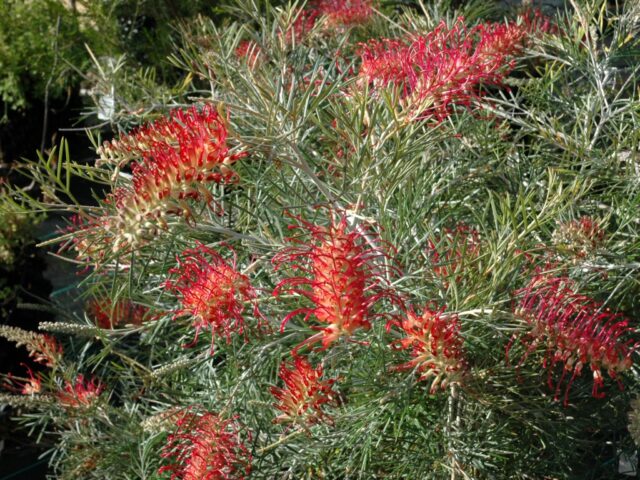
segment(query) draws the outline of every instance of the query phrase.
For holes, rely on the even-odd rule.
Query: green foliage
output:
[[[484,84],[468,107],[452,106],[443,119],[407,117],[399,89],[368,86],[355,75],[360,66],[356,41],[432,31],[443,19],[451,26],[458,13],[445,1],[425,11],[383,9],[371,22],[351,28],[329,29],[317,24],[307,36],[293,41],[286,34],[300,12],[294,7],[273,8],[265,2],[237,2],[228,10],[239,19],[220,26],[203,17],[183,25],[171,63],[186,72],[179,88],[142,112],[118,108],[120,126],[191,104],[215,106],[228,123],[230,153],[244,155],[229,166],[239,175],[237,183],[199,182],[211,198],[184,187],[171,206],[155,216],[142,209],[149,197],[138,196],[132,217],[122,206],[128,192],[135,192],[129,163],[144,164],[145,141],[134,141],[125,148],[103,145],[96,164],[74,162],[65,144],[22,170],[42,189],[41,198],[13,191],[30,209],[78,214],[81,226],[48,243],[66,245],[71,260],[88,269],[79,286],[84,299],[107,298],[113,315],[121,301],[149,309],[143,320],[131,313],[118,325],[101,325],[95,310],[76,311],[58,304],[59,322],[40,325],[64,343],[65,357],[41,375],[42,393],[8,400],[31,409],[22,419],[37,434],[56,433],[53,466],[60,478],[169,478],[169,473],[159,474],[168,434],[180,433],[175,420],[195,408],[237,421],[252,458],[251,478],[426,478],[441,479],[616,478],[619,456],[636,450],[626,428],[630,401],[639,388],[636,364],[619,375],[624,391],[605,375],[604,399],[592,396],[593,378],[588,364],[573,381],[566,406],[551,383],[563,374],[562,364],[548,373],[549,354],[562,347],[548,339],[532,346],[524,341],[532,326],[516,305],[534,275],[570,277],[577,292],[598,301],[600,312],[618,312],[630,321],[629,343],[638,341],[640,244],[637,127],[640,116],[637,82],[638,39],[629,35],[637,26],[634,10],[608,10],[608,2],[595,0],[556,20],[559,32],[537,36],[517,58],[516,69],[506,80],[510,88]],[[280,331],[282,319],[310,302],[296,291],[272,296],[282,279],[310,273],[287,263],[276,271],[272,260],[297,238],[301,249],[316,242],[294,217],[327,228],[330,215],[343,215],[350,231],[361,232],[362,243],[388,249],[388,258],[377,258],[381,281],[418,312],[433,301],[459,322],[467,370],[461,382],[433,390],[415,371],[394,369],[411,358],[409,351],[390,347],[402,334],[384,323],[408,315],[396,297],[384,297],[375,304],[371,329],[333,343],[325,350],[306,348],[299,350],[334,383],[335,399],[322,407],[331,421],[282,425],[270,387],[283,387],[280,365],[291,360],[291,350],[319,331],[315,315],[295,317]],[[234,265],[255,287],[255,299],[245,299],[246,335],[232,335],[228,341],[204,327],[196,338],[196,314],[180,312],[183,297],[168,286],[183,251],[200,241],[232,263],[229,245],[238,255]],[[65,405],[60,394],[81,374],[101,381],[106,391],[81,405]],[[80,179],[96,185],[95,205],[82,205],[73,198],[73,184]],[[575,221],[590,218],[603,233],[584,239]],[[256,42],[261,56],[238,56],[238,47],[244,39]],[[198,157],[203,172],[208,158]],[[254,301],[264,318],[252,312]]]
[[[43,98],[46,88],[50,89],[52,97],[64,98],[69,87],[78,81],[78,77],[72,65],[81,68],[86,65],[81,28],[75,15],[58,0],[27,1],[3,0],[0,4],[0,99],[10,109],[25,109],[34,98]]]

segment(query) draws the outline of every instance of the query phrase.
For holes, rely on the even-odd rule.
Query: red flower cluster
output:
[[[464,224],[460,224],[452,229],[445,229],[439,239],[437,244],[432,240],[428,241],[427,253],[431,261],[432,265],[431,270],[436,277],[442,280],[447,285],[454,278],[459,282],[461,273],[466,263],[480,256],[480,236],[478,231]]]
[[[246,302],[253,302],[257,296],[247,277],[236,270],[235,257],[230,265],[218,252],[199,243],[194,249],[188,249],[182,252],[181,258],[177,258],[178,265],[168,272],[178,277],[167,281],[166,287],[180,293],[182,308],[175,312],[174,317],[185,315],[193,317],[193,324],[196,329],[196,339],[201,329],[206,328],[212,330],[212,352],[216,336],[225,337],[229,342],[232,334],[243,334],[245,327],[243,314]],[[261,318],[256,304],[254,302],[254,316]]]
[[[305,321],[312,315],[325,326],[315,326],[311,328],[321,331],[309,338],[296,348],[322,341],[322,349],[326,349],[332,343],[342,337],[349,338],[358,329],[368,330],[371,326],[372,306],[383,297],[393,298],[393,293],[381,287],[382,272],[376,262],[381,263],[386,254],[378,248],[372,247],[367,240],[367,235],[356,230],[348,231],[347,219],[344,215],[337,223],[333,223],[328,227],[317,226],[299,219],[301,225],[289,226],[293,229],[304,229],[311,233],[313,240],[311,244],[292,239],[297,245],[277,254],[272,260],[278,269],[283,263],[292,264],[293,268],[301,272],[304,276],[284,279],[275,287],[274,296],[284,293],[293,293],[301,295],[310,300],[312,306],[299,308],[286,315],[281,325],[282,332],[290,319],[299,314],[305,314]]]
[[[57,392],[56,397],[58,401],[63,407],[74,408],[89,407],[97,401],[104,388],[101,384],[94,379],[87,381],[82,374],[77,376],[74,382],[66,381],[63,390]]]
[[[554,233],[553,238],[554,243],[569,251],[579,258],[583,258],[594,252],[603,245],[605,238],[605,232],[598,223],[593,218],[586,216],[581,217],[581,218],[560,224]]]
[[[176,199],[189,198],[197,198],[201,195],[208,196],[209,192],[202,188],[203,183],[218,183],[234,181],[236,173],[230,168],[233,163],[243,156],[242,154],[230,154],[226,143],[227,137],[226,120],[221,117],[212,105],[206,105],[200,112],[194,107],[186,111],[173,111],[169,121],[162,122],[165,130],[170,130],[169,135],[165,141],[154,143],[151,148],[142,152],[143,161],[133,165],[133,184],[134,198],[137,203],[153,203],[161,201],[168,197]],[[177,145],[172,144],[171,138],[176,138]]]
[[[314,0],[309,3],[307,8],[299,11],[293,23],[285,32],[284,37],[287,43],[300,42],[307,36],[316,25],[319,19],[324,17],[326,21],[325,26],[329,29],[333,29],[341,27],[349,27],[365,23],[370,20],[374,12],[373,8],[374,0]]]
[[[129,161],[137,158],[153,156],[154,150],[170,148],[181,150],[183,146],[187,146],[195,140],[190,136],[200,137],[199,141],[205,140],[211,150],[218,150],[220,155],[227,156],[226,143],[227,132],[225,122],[212,105],[205,105],[200,112],[194,107],[185,111],[181,110],[173,110],[168,118],[164,117],[154,122],[142,126],[127,134],[123,134],[111,141],[104,142],[97,152],[100,156],[99,163],[115,163],[121,166]]]
[[[294,362],[288,364],[283,362],[280,366],[279,376],[285,384],[285,388],[271,387],[271,392],[278,401],[274,406],[283,413],[275,419],[276,423],[290,422],[296,424],[301,423],[305,426],[329,419],[322,410],[322,405],[332,403],[334,394],[332,386],[336,379],[322,380],[323,370],[321,365],[314,369],[305,358],[294,355]]]
[[[311,9],[316,12],[320,16],[325,16],[329,27],[342,26],[349,26],[361,24],[367,22],[373,14],[373,0],[317,0],[311,3]]]
[[[375,40],[363,46],[361,52],[360,83],[372,84],[374,88],[393,86],[399,90],[401,107],[410,118],[430,117],[439,120],[447,117],[453,105],[470,106],[477,97],[479,85],[500,85],[504,77],[514,66],[511,57],[521,50],[532,26],[522,23],[497,24],[487,23],[468,29],[460,17],[451,28],[443,22],[427,35],[417,37],[409,41],[397,40]]]
[[[251,456],[246,447],[241,443],[238,425],[233,420],[221,418],[218,414],[207,412],[200,414],[188,412],[177,421],[177,431],[169,436],[162,454],[163,458],[171,459],[174,463],[161,467],[157,473],[171,472],[171,479],[190,480],[223,480],[243,478],[250,473],[251,465]]]
[[[556,277],[550,278],[540,275],[533,278],[527,287],[517,292],[521,299],[515,309],[515,314],[529,324],[530,330],[522,339],[527,349],[521,360],[520,365],[539,346],[544,346],[546,350],[543,366],[548,370],[548,387],[553,388],[552,374],[557,363],[563,366],[562,374],[555,387],[555,398],[559,398],[560,390],[567,376],[571,375],[565,389],[564,404],[568,403],[569,390],[575,378],[581,374],[584,367],[588,365],[594,375],[592,395],[597,398],[605,397],[600,389],[604,384],[602,371],[606,370],[612,379],[616,379],[621,387],[618,374],[629,369],[632,364],[631,355],[637,347],[632,341],[623,339],[626,335],[631,334],[633,330],[621,315],[610,312],[599,303],[586,296],[575,293],[573,281],[564,277]],[[507,355],[512,347],[515,337],[507,347]]]
[[[463,340],[460,334],[460,327],[458,317],[454,314],[446,314],[443,307],[439,309],[427,305],[420,316],[413,311],[409,311],[403,320],[392,320],[387,326],[388,331],[393,326],[399,327],[406,336],[392,343],[393,348],[399,350],[411,350],[412,360],[393,368],[397,370],[411,370],[416,369],[420,375],[419,380],[431,380],[430,393],[435,393],[438,388],[445,389],[452,384],[459,384],[466,369],[466,364],[463,354]]]
[[[133,247],[142,240],[152,236],[165,224],[167,214],[190,215],[191,211],[185,200],[203,198],[210,204],[214,198],[206,187],[207,183],[228,183],[237,180],[237,174],[230,168],[244,154],[231,154],[227,146],[227,124],[213,106],[207,104],[199,111],[195,106],[186,111],[174,110],[169,119],[163,119],[139,130],[130,137],[124,135],[115,143],[107,144],[113,157],[120,153],[143,158],[132,166],[133,175],[132,186],[117,188],[107,200],[116,206],[116,212],[113,216],[96,220],[96,224],[113,235],[112,247],[116,253],[123,245]]]
[[[93,319],[98,327],[105,329],[111,329],[117,326],[128,324],[141,325],[148,311],[147,307],[141,305],[137,305],[127,299],[123,299],[113,302],[107,297],[99,299],[94,297],[87,303],[86,310]]]

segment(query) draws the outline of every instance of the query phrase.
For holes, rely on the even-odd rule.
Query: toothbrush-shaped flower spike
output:
[[[396,295],[385,286],[385,275],[390,270],[385,264],[388,259],[386,253],[371,241],[371,236],[360,229],[349,227],[345,214],[328,226],[315,225],[298,218],[299,224],[289,228],[304,230],[312,235],[309,242],[298,239],[289,239],[295,245],[280,252],[272,260],[278,269],[287,264],[302,275],[282,280],[274,290],[274,295],[278,296],[284,293],[297,294],[307,299],[311,305],[298,308],[287,314],[281,325],[281,332],[294,315],[304,314],[306,320],[313,316],[321,325],[311,327],[319,331],[296,348],[321,342],[324,350],[340,338],[350,338],[358,330],[367,330],[371,328],[371,320],[376,316],[373,312],[373,306],[382,298],[397,299]]]

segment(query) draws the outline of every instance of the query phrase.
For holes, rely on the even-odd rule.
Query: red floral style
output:
[[[239,427],[233,419],[223,419],[217,414],[207,412],[200,414],[189,411],[177,421],[177,431],[169,436],[161,457],[171,459],[174,463],[161,467],[158,473],[171,472],[171,479],[190,480],[219,480],[242,479],[251,472],[251,455],[240,439]]]
[[[464,266],[480,255],[480,236],[478,231],[464,224],[460,224],[452,229],[445,229],[436,244],[433,239],[428,241],[427,253],[432,264],[431,271],[438,278],[448,285],[451,280],[459,281]]]
[[[460,383],[466,368],[466,364],[463,354],[463,340],[460,334],[460,327],[457,315],[445,313],[445,307],[426,306],[421,315],[409,310],[403,320],[393,320],[386,326],[389,331],[392,326],[398,327],[401,331],[406,336],[393,342],[391,347],[397,350],[410,350],[413,358],[406,363],[396,366],[393,370],[416,370],[420,375],[419,380],[431,380],[430,393],[435,393],[439,387],[443,390],[452,385]]]
[[[104,329],[111,329],[117,326],[128,324],[141,325],[148,311],[147,307],[141,305],[137,305],[127,299],[123,299],[113,302],[108,298],[94,298],[89,301],[86,308],[89,314],[94,320],[97,326]]]
[[[597,302],[588,297],[575,292],[572,280],[564,277],[547,277],[540,275],[533,278],[528,286],[515,293],[522,298],[515,307],[515,314],[526,322],[530,330],[521,340],[527,348],[518,366],[523,364],[527,357],[540,346],[547,348],[542,365],[548,370],[548,384],[551,389],[554,385],[553,375],[557,363],[563,366],[562,373],[555,386],[555,396],[557,400],[567,375],[571,375],[565,387],[564,404],[568,405],[568,397],[571,386],[576,377],[580,376],[584,367],[588,365],[593,374],[593,384],[592,395],[597,398],[605,397],[600,390],[604,385],[602,371],[607,371],[609,377],[616,380],[622,389],[619,374],[629,369],[632,365],[632,354],[639,345],[623,338],[630,335],[633,331],[621,314],[614,314]],[[507,356],[513,345],[514,338],[507,346]]]
[[[178,277],[166,282],[167,288],[180,293],[182,308],[175,312],[174,317],[186,315],[193,318],[193,324],[196,329],[196,339],[201,329],[210,329],[212,333],[212,343],[211,348],[213,353],[215,338],[219,336],[224,337],[229,342],[233,334],[243,334],[245,330],[244,310],[246,303],[254,302],[254,314],[258,319],[263,318],[255,305],[256,294],[247,276],[237,272],[235,256],[230,264],[217,252],[199,243],[196,248],[185,250],[177,260],[179,264],[168,272]]]
[[[271,387],[271,392],[279,403],[273,405],[282,413],[275,419],[275,423],[292,422],[290,423],[309,425],[329,419],[322,410],[323,405],[333,402],[335,393],[331,388],[336,379],[322,380],[323,370],[321,365],[314,369],[306,359],[296,355],[292,363],[281,363],[279,376],[285,384],[285,388]]]
[[[377,301],[385,297],[394,300],[394,295],[387,289],[381,287],[383,271],[379,265],[386,255],[380,248],[371,245],[366,234],[356,230],[349,231],[345,215],[338,222],[326,227],[311,224],[300,219],[301,224],[288,227],[294,229],[304,229],[312,234],[312,244],[303,243],[299,240],[290,239],[296,246],[286,249],[274,257],[273,262],[278,270],[283,264],[291,264],[294,269],[301,272],[303,276],[283,279],[274,290],[275,297],[285,292],[305,296],[313,305],[299,308],[286,315],[281,325],[282,332],[290,319],[299,314],[305,314],[305,322],[312,315],[325,326],[315,326],[311,328],[321,331],[298,346],[295,351],[306,345],[322,342],[322,349],[326,349],[334,342],[342,337],[350,338],[358,329],[367,330],[371,328],[372,308]]]
[[[443,22],[426,35],[407,40],[375,40],[363,46],[361,51],[360,84],[366,83],[376,88],[392,86],[400,90],[400,107],[412,118],[432,118],[440,121],[448,116],[453,105],[470,106],[479,95],[478,90],[479,85],[501,85],[504,77],[513,67],[512,56],[520,52],[533,26],[518,23],[500,24],[485,23],[468,29],[460,17],[451,29]]]
[[[94,404],[98,399],[104,388],[101,384],[94,379],[88,382],[81,373],[77,377],[74,382],[66,381],[63,389],[56,394],[57,401],[64,407],[73,408],[87,407]]]

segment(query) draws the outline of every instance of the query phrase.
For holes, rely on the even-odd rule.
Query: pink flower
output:
[[[631,356],[637,347],[632,341],[623,339],[634,331],[620,314],[614,314],[597,302],[586,296],[576,293],[572,279],[561,277],[547,277],[539,275],[532,279],[528,286],[516,292],[521,298],[515,308],[515,314],[526,322],[530,330],[520,339],[527,349],[518,365],[523,364],[527,357],[540,346],[544,346],[546,350],[542,365],[548,370],[548,387],[553,388],[553,376],[556,365],[562,365],[562,373],[555,386],[555,398],[559,398],[560,390],[568,374],[570,377],[565,387],[564,403],[568,405],[568,397],[571,386],[576,377],[581,375],[583,368],[588,366],[593,373],[593,384],[592,395],[597,398],[605,397],[600,390],[604,385],[603,371],[607,372],[610,378],[616,379],[622,389],[622,385],[618,377],[620,373],[628,370],[633,365]],[[507,356],[512,347],[515,336],[507,347]]]
[[[245,329],[244,311],[246,304],[255,301],[256,294],[247,277],[237,271],[235,258],[229,263],[216,251],[198,243],[195,249],[186,249],[177,260],[179,264],[168,272],[178,277],[166,282],[166,287],[179,293],[182,308],[175,312],[174,317],[186,315],[193,318],[193,324],[196,329],[196,340],[201,328],[209,329],[212,333],[212,352],[216,336],[222,336],[229,342],[232,334],[243,334]],[[262,318],[256,304],[254,303],[254,315],[260,319]]]
[[[393,326],[398,327],[405,336],[393,342],[392,347],[397,350],[410,350],[412,359],[405,363],[394,367],[395,370],[416,370],[420,375],[419,380],[431,380],[430,393],[435,393],[438,388],[445,389],[451,385],[460,383],[466,368],[466,364],[463,354],[463,340],[460,334],[460,327],[458,317],[454,314],[447,314],[444,307],[438,309],[434,306],[426,306],[421,315],[417,314],[412,310],[408,311],[405,318],[401,320],[392,320],[387,326],[388,331]]]
[[[331,388],[336,379],[322,380],[323,370],[321,364],[314,369],[305,358],[295,355],[292,363],[281,363],[279,377],[285,383],[285,388],[271,387],[271,392],[278,401],[274,406],[282,412],[275,420],[276,423],[290,422],[308,425],[329,419],[322,410],[323,405],[333,402],[335,393]]]
[[[63,390],[57,392],[56,397],[58,401],[63,407],[72,408],[79,408],[91,406],[97,401],[104,388],[101,384],[94,379],[87,381],[83,375],[79,373],[74,382],[66,381]]]
[[[323,350],[341,337],[350,338],[356,330],[367,330],[371,328],[372,308],[375,303],[383,298],[395,298],[390,291],[381,287],[383,270],[380,264],[386,255],[382,250],[367,241],[367,235],[356,229],[349,231],[346,216],[342,216],[338,222],[326,227],[311,224],[300,219],[301,224],[289,228],[307,230],[311,235],[312,239],[311,243],[290,239],[296,246],[286,249],[272,259],[277,269],[286,264],[290,264],[292,268],[302,273],[302,276],[284,279],[275,288],[274,295],[278,296],[284,293],[294,293],[307,298],[312,306],[301,307],[286,315],[281,325],[282,332],[290,319],[299,314],[305,314],[305,321],[313,315],[323,326],[315,326],[311,328],[321,331],[301,344],[296,349],[321,341]]]
[[[251,456],[248,450],[242,443],[240,438],[239,427],[233,419],[223,419],[218,414],[207,412],[200,414],[189,411],[177,421],[177,431],[169,436],[161,456],[174,462],[159,469],[158,473],[171,472],[171,479],[190,480],[218,480],[241,479],[250,473],[251,467]]]

